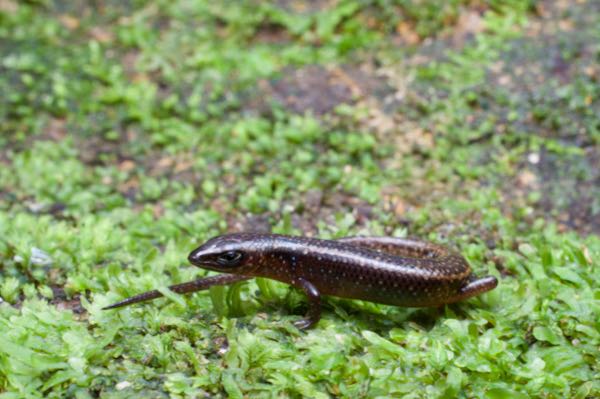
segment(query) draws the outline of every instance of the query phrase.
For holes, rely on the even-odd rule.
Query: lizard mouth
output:
[[[211,268],[216,268],[219,266],[217,262],[213,259],[212,260],[211,254],[207,252],[201,248],[197,248],[190,253],[188,257],[188,261],[194,266]]]

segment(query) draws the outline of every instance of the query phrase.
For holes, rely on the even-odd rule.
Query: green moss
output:
[[[595,78],[599,13],[583,1],[558,18],[574,18],[576,29],[536,38],[528,21],[555,26],[532,11],[538,2],[523,2],[415,1],[249,2],[105,2],[96,9],[86,2],[6,2],[0,8],[0,358],[0,398],[263,397],[369,397],[590,398],[600,395],[598,375],[600,244],[594,224],[598,216],[597,161],[600,92]],[[187,265],[186,254],[204,240],[226,231],[267,225],[279,233],[338,237],[359,234],[414,235],[457,247],[479,274],[494,274],[501,282],[493,292],[444,309],[407,309],[333,298],[326,299],[323,318],[315,329],[301,333],[293,325],[305,309],[305,297],[282,283],[260,279],[187,296],[172,294],[166,287],[207,273]],[[157,288],[167,295],[149,304],[105,312],[100,308],[120,298]],[[462,12],[480,16],[485,29],[470,38],[458,39]],[[294,112],[290,105],[308,95],[316,101],[333,98],[338,105],[324,111],[310,103],[307,112]],[[422,41],[411,48],[402,43],[408,28]],[[517,85],[506,79],[525,66]],[[582,209],[583,217],[565,220],[572,212]],[[311,86],[312,73],[326,76]]]

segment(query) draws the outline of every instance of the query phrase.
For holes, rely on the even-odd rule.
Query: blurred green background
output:
[[[451,0],[228,1],[0,0],[0,398],[202,398],[206,397],[357,398],[599,398],[600,290],[600,2],[592,0]],[[213,235],[236,231],[264,231],[329,238],[361,234],[415,236],[460,249],[477,274],[493,274],[501,280],[497,289],[480,297],[441,309],[406,309],[328,297],[323,318],[315,329],[302,333],[292,326],[305,310],[304,296],[281,283],[254,281],[187,296],[176,296],[116,311],[100,311],[101,307],[127,296],[206,275],[186,262],[188,252]]]

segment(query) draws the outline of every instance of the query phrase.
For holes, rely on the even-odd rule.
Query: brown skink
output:
[[[472,274],[471,268],[462,256],[442,246],[417,240],[387,237],[353,237],[331,240],[270,234],[236,233],[219,236],[211,239],[190,253],[188,260],[196,266],[228,274],[210,277],[169,287],[175,292],[184,293],[202,290],[214,285],[222,285],[257,277],[266,277],[290,284],[304,291],[309,301],[309,309],[305,317],[295,324],[300,328],[309,328],[319,321],[321,313],[321,294],[400,306],[417,307],[434,307],[463,300],[493,289],[497,286],[497,279],[492,276],[478,278]],[[104,309],[119,307],[163,296],[159,291],[149,291],[114,304]]]

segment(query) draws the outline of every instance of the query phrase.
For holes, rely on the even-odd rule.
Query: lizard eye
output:
[[[230,251],[226,252],[223,252],[225,253],[219,255],[217,259],[217,263],[222,266],[236,266],[241,260],[243,256],[244,255],[240,252],[236,251]]]

